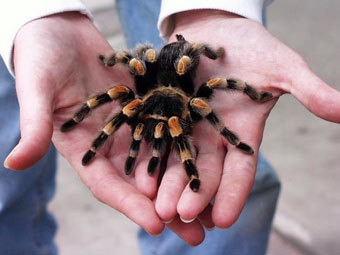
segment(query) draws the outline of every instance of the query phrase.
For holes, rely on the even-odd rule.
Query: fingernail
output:
[[[197,217],[190,219],[184,219],[181,217],[180,216],[181,221],[185,223],[189,223],[193,222],[196,218]]]
[[[19,147],[19,145],[18,143],[15,147],[9,154],[6,158],[3,164],[4,167],[8,169],[9,169],[9,167],[8,163],[9,159],[15,152]]]
[[[224,230],[228,229],[228,227],[222,228],[223,227],[218,227],[216,228],[220,230]]]
[[[154,234],[149,233],[151,236],[156,237],[160,236],[162,233]]]
[[[204,226],[205,229],[209,231],[213,231],[215,228],[215,226],[209,228],[209,227]]]
[[[3,166],[7,169],[9,169],[8,162],[7,163],[7,158],[6,158],[3,164]]]
[[[171,220],[167,220],[167,221],[165,220],[161,221],[165,224],[168,224],[172,222],[174,219],[169,219]]]

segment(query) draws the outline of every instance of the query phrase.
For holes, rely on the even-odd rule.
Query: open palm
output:
[[[161,232],[164,226],[155,211],[153,202],[134,187],[135,178],[122,175],[123,169],[122,162],[127,153],[130,134],[128,129],[123,129],[103,150],[102,155],[108,155],[107,158],[98,154],[93,163],[86,167],[82,167],[81,160],[82,156],[89,148],[93,140],[107,119],[113,115],[112,109],[120,110],[112,105],[104,106],[99,109],[75,129],[67,133],[61,133],[60,128],[63,122],[70,118],[78,107],[90,96],[99,92],[105,91],[111,86],[120,84],[131,85],[132,81],[127,71],[118,67],[113,70],[108,70],[97,62],[99,53],[105,53],[113,51],[107,42],[87,18],[74,13],[53,16],[34,21],[24,26],[17,35],[15,43],[14,60],[17,90],[20,106],[22,139],[6,163],[11,169],[25,169],[33,164],[42,157],[48,148],[52,137],[54,143],[58,150],[74,167],[83,181],[98,199],[120,211],[152,234],[157,234]]]
[[[217,91],[211,103],[216,112],[220,115],[227,127],[236,133],[242,141],[250,145],[255,151],[254,155],[249,156],[228,143],[207,123],[202,122],[194,128],[193,140],[198,149],[197,164],[201,180],[201,190],[197,193],[192,193],[185,185],[185,175],[175,171],[167,171],[160,186],[156,202],[156,210],[162,219],[172,219],[178,212],[182,219],[191,220],[195,219],[214,198],[214,204],[211,217],[213,221],[218,227],[225,228],[231,226],[239,216],[253,185],[256,169],[258,152],[261,142],[266,120],[272,108],[280,96],[285,93],[290,93],[314,114],[329,121],[340,122],[340,94],[322,81],[311,71],[306,63],[299,55],[275,38],[261,25],[256,22],[225,12],[206,10],[176,13],[175,22],[175,28],[169,40],[175,40],[175,34],[182,34],[188,41],[207,43],[216,48],[221,47],[225,48],[225,56],[220,60],[213,61],[202,57],[196,81],[197,86],[213,77],[234,78],[243,80],[250,84],[260,91],[267,91],[272,93],[275,98],[263,103],[254,102],[243,93],[231,91]]]

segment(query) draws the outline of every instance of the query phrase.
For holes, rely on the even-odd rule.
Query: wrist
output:
[[[175,24],[175,26],[180,26],[194,22],[203,22],[203,23],[212,19],[226,19],[239,18],[243,18],[242,16],[229,12],[225,11],[208,9],[205,9],[201,10],[193,10],[176,13],[174,16]]]
[[[89,18],[83,14],[79,12],[73,11],[75,12],[65,12],[49,15],[29,21],[18,30],[14,43],[15,44],[22,39],[20,37],[27,38],[32,38],[35,33],[43,33],[47,34],[49,33],[57,35],[59,31],[66,32],[75,28],[78,28],[79,31],[81,31],[82,24],[86,23],[90,23]]]
[[[208,28],[214,30],[219,27],[223,25],[224,27],[228,22],[232,22],[235,20],[246,19],[239,15],[229,12],[225,11],[208,9],[203,10],[194,10],[182,12],[178,13],[174,15],[174,29],[170,37],[170,40],[174,40],[176,34],[180,34],[182,33],[186,34],[186,32],[193,33],[200,33],[201,27]]]
[[[48,69],[52,70],[54,65],[63,66],[70,66],[72,62],[77,62],[80,58],[89,59],[96,59],[99,52],[104,52],[111,48],[105,39],[96,28],[88,17],[78,12],[67,12],[48,16],[34,20],[26,24],[20,29],[15,38],[13,54],[13,68],[18,75],[19,65],[26,70],[27,66],[23,67],[21,64],[24,58],[27,62],[25,63],[35,63],[35,66],[43,66]],[[61,65],[58,63],[64,63]]]

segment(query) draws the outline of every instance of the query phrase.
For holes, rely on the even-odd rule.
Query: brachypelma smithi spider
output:
[[[68,130],[81,122],[90,111],[101,105],[114,100],[120,100],[122,110],[111,119],[104,127],[99,135],[94,141],[82,160],[83,165],[88,164],[94,157],[97,151],[104,143],[123,123],[127,123],[132,129],[132,141],[125,165],[125,172],[128,176],[133,171],[142,138],[152,144],[152,155],[148,167],[148,172],[151,176],[158,167],[163,148],[170,143],[176,148],[190,181],[190,188],[194,191],[198,191],[200,184],[199,175],[195,163],[193,152],[193,146],[189,138],[193,125],[203,118],[207,119],[220,134],[226,138],[228,142],[248,154],[254,154],[253,149],[245,143],[240,141],[238,137],[224,125],[208,103],[215,89],[240,90],[252,99],[260,102],[272,98],[271,92],[258,92],[252,87],[243,81],[221,78],[214,78],[201,85],[198,90],[194,91],[194,79],[199,62],[201,53],[214,61],[224,53],[222,48],[215,50],[205,44],[187,42],[182,35],[177,35],[177,41],[166,45],[158,52],[150,46],[139,46],[132,53],[125,51],[106,57],[100,55],[99,59],[107,66],[113,66],[117,63],[122,63],[127,65],[135,81],[136,94],[127,86],[114,86],[105,93],[89,98],[73,118],[63,124],[61,128],[63,132]]]

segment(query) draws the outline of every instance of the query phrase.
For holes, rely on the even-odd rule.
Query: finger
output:
[[[205,237],[205,233],[203,228],[200,223],[196,220],[190,223],[183,223],[178,216],[174,219],[174,221],[169,224],[167,224],[167,227],[176,234],[182,239],[190,245],[192,246],[196,246],[200,244],[203,241]]]
[[[114,208],[122,213],[144,229],[149,233],[153,235],[156,235],[162,232],[164,225],[159,218],[154,208],[154,204],[151,200],[141,193],[133,186],[124,181],[118,174],[111,164],[106,158],[99,154],[97,155],[95,160],[89,165],[85,167],[78,163],[81,162],[82,154],[80,154],[71,158],[71,162],[83,181],[90,189],[95,197],[102,202]]]
[[[207,207],[204,210],[198,217],[198,219],[202,226],[203,226],[208,230],[210,231],[214,229],[215,225],[212,219],[212,209],[213,207],[211,203],[209,203]]]
[[[334,89],[324,82],[311,71],[306,67],[305,71],[300,71],[298,75],[292,78],[293,83],[290,93],[295,97],[309,110],[317,116],[326,120],[335,122],[340,123],[340,93]]]
[[[158,192],[155,207],[157,212],[159,216],[164,222],[168,222],[173,220],[177,214],[177,205],[181,195],[184,189],[188,182],[188,178],[182,165],[180,161],[174,155],[170,155],[166,171],[165,172],[160,186]]]
[[[51,83],[49,80],[35,76],[26,68],[22,68],[22,64],[16,66],[16,84],[20,108],[20,118],[21,138],[18,145],[12,151],[7,158],[4,163],[6,167],[16,170],[23,170],[33,165],[43,157],[47,151],[51,142],[52,130],[52,113],[53,91],[48,91],[47,87],[52,88]]]
[[[225,150],[222,143],[222,139],[218,133],[211,127],[203,129],[204,125],[198,125],[196,131],[195,129],[194,137],[200,137],[197,141],[198,153],[196,163],[201,182],[198,192],[193,192],[190,187],[186,187],[178,203],[177,210],[181,218],[185,221],[190,221],[196,218],[208,205],[214,196],[219,186],[222,173],[223,165],[225,154]],[[204,135],[198,134],[204,130]],[[201,124],[207,124],[206,122]]]
[[[254,181],[256,169],[257,159],[256,155],[249,156],[234,148],[231,148],[228,152],[225,160],[223,173],[220,185],[215,198],[213,211],[212,215],[214,223],[220,228],[226,228],[232,225],[238,218],[245,204],[252,187]]]

